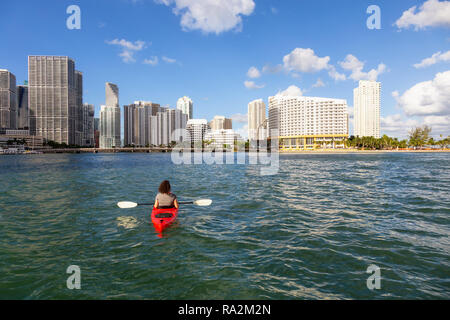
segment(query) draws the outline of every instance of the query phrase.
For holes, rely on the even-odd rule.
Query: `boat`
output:
[[[151,217],[152,222],[157,232],[161,233],[175,221],[177,217],[178,213],[178,209],[176,208],[165,208],[167,209],[161,208],[153,208],[152,212]]]

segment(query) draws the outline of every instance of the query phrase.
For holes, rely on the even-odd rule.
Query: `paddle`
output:
[[[149,204],[144,203],[140,204],[132,202],[118,202],[117,204],[119,208],[124,209],[134,208],[138,206],[151,206],[155,205],[153,203]],[[179,202],[180,205],[186,205],[191,204],[199,206],[209,206],[212,204],[212,200],[208,199],[200,199],[200,200],[185,202]]]

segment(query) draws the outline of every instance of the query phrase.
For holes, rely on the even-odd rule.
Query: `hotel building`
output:
[[[361,80],[358,87],[354,89],[354,135],[360,137],[371,137],[380,138],[380,114],[381,104],[380,100],[381,88],[381,82]]]
[[[269,98],[269,123],[270,133],[274,134],[272,130],[278,130],[278,136],[273,136],[270,138],[278,138],[281,150],[287,151],[310,150],[322,147],[325,148],[343,148],[345,139],[348,138],[348,113],[346,100],[326,98],[309,97],[285,96],[278,95]]]

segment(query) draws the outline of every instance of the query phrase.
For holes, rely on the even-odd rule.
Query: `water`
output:
[[[378,154],[288,155],[281,157],[279,175],[260,177],[258,165],[204,165],[178,166],[171,163],[169,154],[104,154],[0,156],[0,298],[23,299],[348,299],[449,299],[450,205],[450,153],[442,154]],[[184,206],[180,213],[178,222],[159,239],[149,221],[149,207],[121,210],[115,206],[117,201],[126,200],[141,202],[153,201],[158,184],[167,177],[179,199],[211,198],[214,204],[207,208]],[[366,287],[367,269],[371,263],[381,267],[381,289],[372,291]],[[81,269],[81,290],[68,290],[66,268],[77,264]]]

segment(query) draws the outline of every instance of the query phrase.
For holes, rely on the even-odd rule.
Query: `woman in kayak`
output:
[[[178,209],[179,205],[175,194],[171,193],[171,186],[169,181],[165,180],[160,184],[158,191],[160,191],[159,192],[156,197],[154,207],[160,209],[174,208],[174,207]]]

